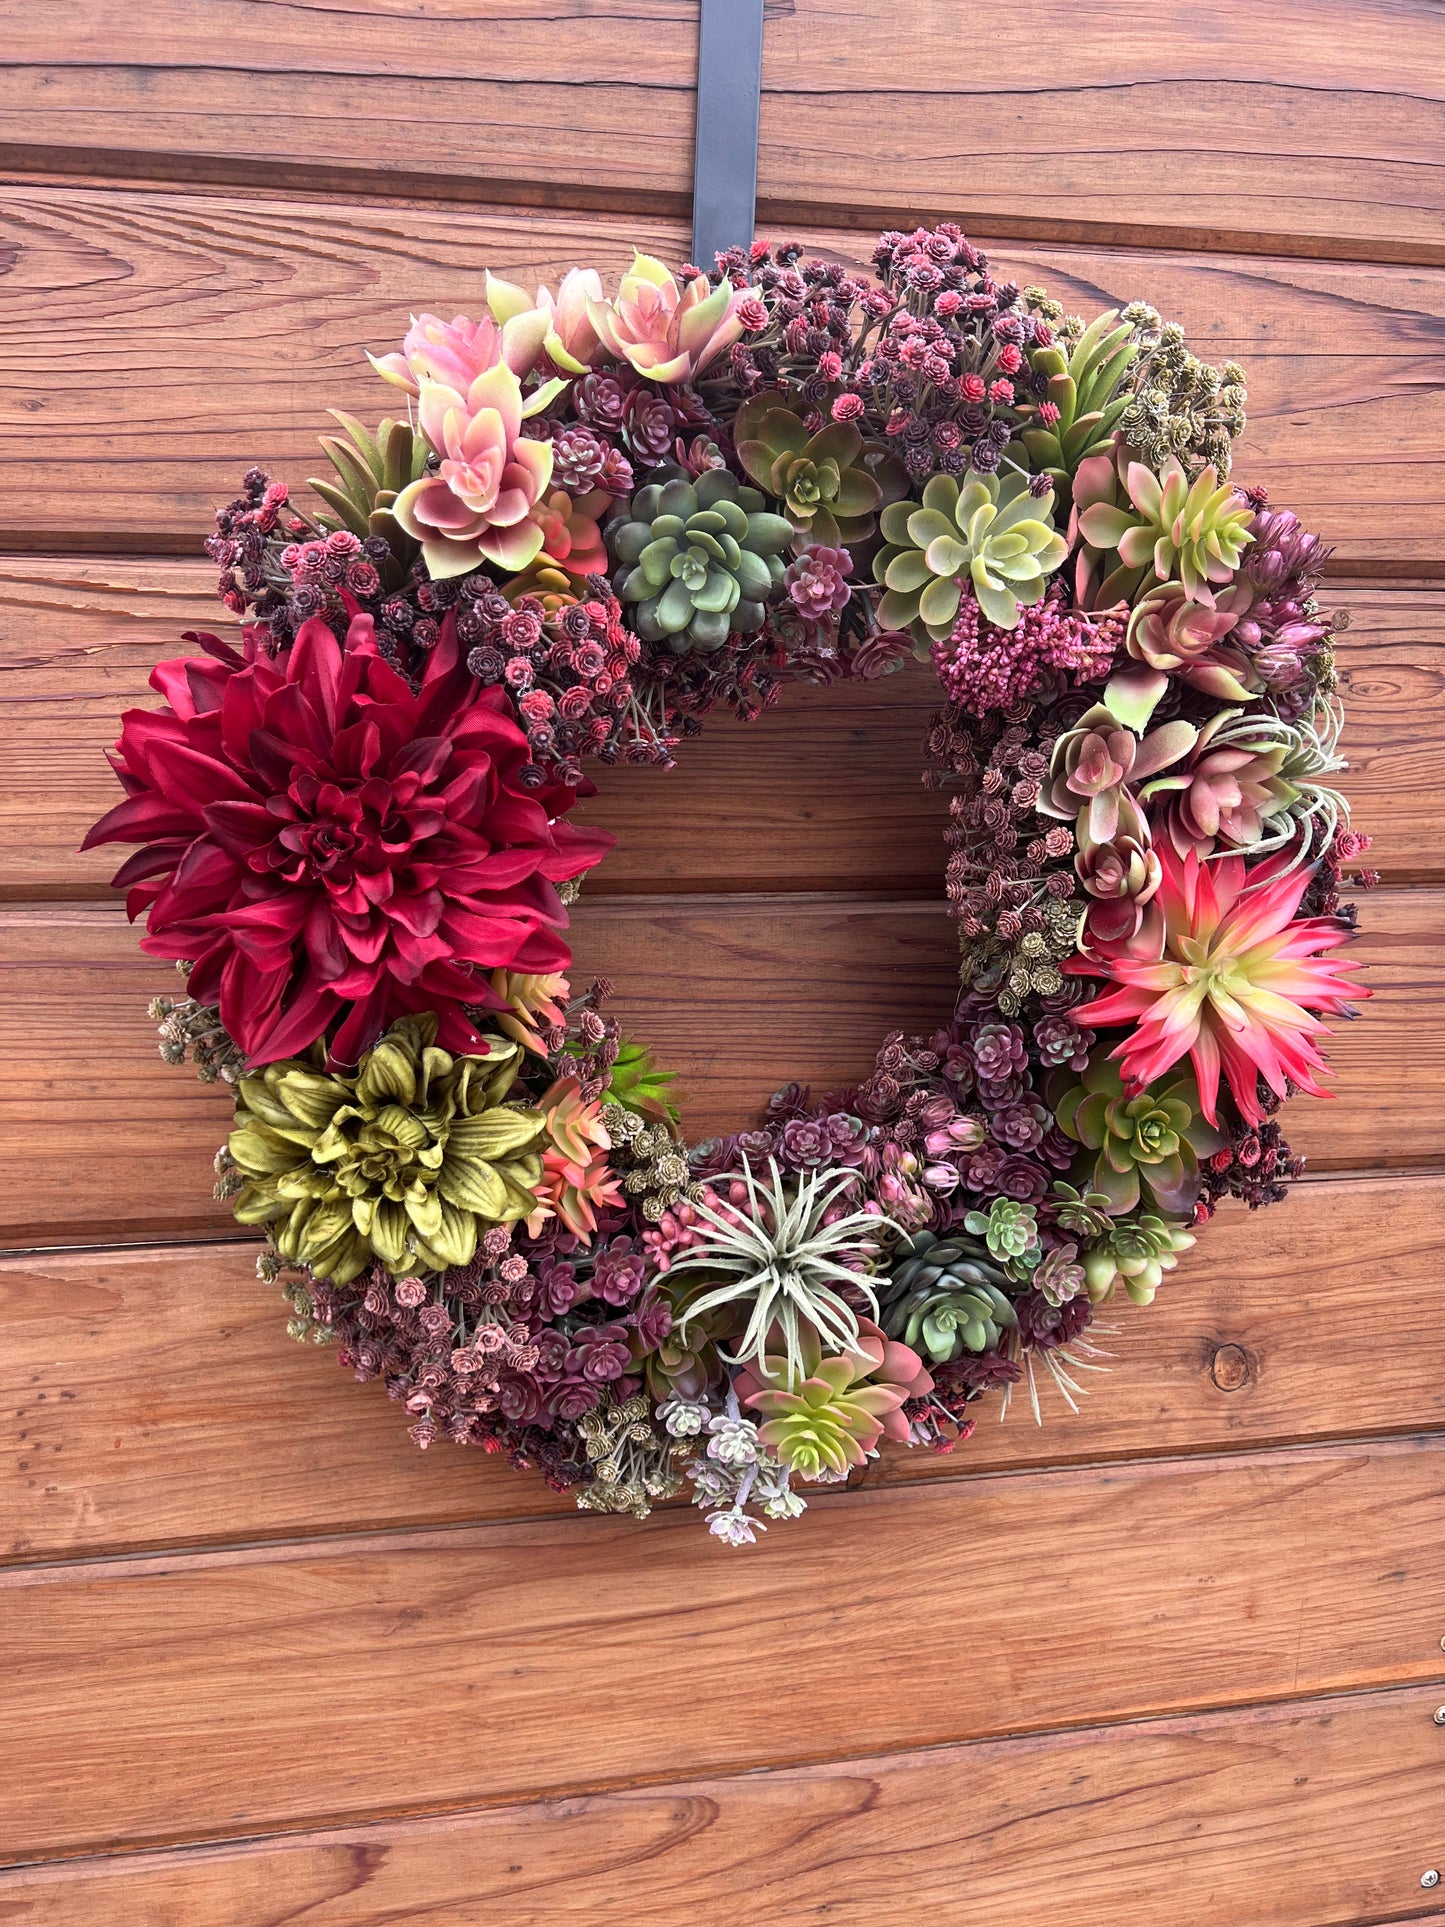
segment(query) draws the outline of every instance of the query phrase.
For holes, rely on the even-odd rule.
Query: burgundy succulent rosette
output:
[[[884,234],[867,273],[761,244],[680,276],[641,254],[611,294],[589,269],[534,293],[488,275],[478,319],[422,316],[375,370],[405,398],[376,426],[342,415],[307,506],[255,469],[208,543],[239,636],[190,635],[198,652],[156,668],[157,708],[127,712],[113,762],[126,796],[87,839],[139,845],[116,876],[147,952],[178,963],[184,994],[155,1000],[163,1056],[234,1087],[235,1127],[217,1159],[217,1193],[264,1236],[259,1269],[285,1292],[293,1337],[336,1343],[342,1363],[404,1404],[413,1436],[500,1451],[591,1509],[637,1514],[687,1488],[720,1539],[741,1544],[896,1444],[950,1451],[970,1435],[984,1393],[1076,1396],[1103,1355],[1090,1329],[1099,1306],[1148,1303],[1222,1200],[1274,1203],[1300,1171],[1277,1119],[1293,1092],[1323,1095],[1320,1037],[1366,993],[1332,956],[1355,927],[1339,889],[1369,844],[1348,826],[1331,619],[1316,599],[1327,551],[1291,514],[1229,480],[1246,397],[1241,369],[1209,367],[1142,301],[1086,321],[996,275],[957,227]],[[735,1134],[689,1145],[663,1072],[606,1010],[611,986],[569,984],[568,907],[612,838],[568,822],[590,760],[667,766],[715,705],[755,719],[789,681],[874,680],[917,658],[941,691],[923,748],[923,781],[950,792],[946,888],[962,939],[959,995],[931,1034],[889,1033],[862,1083],[820,1095],[790,1084]]]

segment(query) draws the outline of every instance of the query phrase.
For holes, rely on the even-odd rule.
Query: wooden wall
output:
[[[1250,372],[1250,427],[1238,463],[1333,542],[1359,824],[1375,832],[1384,888],[1364,905],[1374,1004],[1337,1046],[1339,1100],[1290,1113],[1315,1176],[1263,1218],[1228,1209],[1149,1312],[1119,1311],[1114,1364],[1081,1417],[991,1422],[957,1459],[892,1458],[747,1554],[728,1553],[675,1510],[644,1525],[585,1517],[477,1453],[413,1451],[394,1406],[284,1336],[279,1305],[208,1188],[225,1102],[159,1062],[144,1005],[171,973],[142,956],[79,834],[110,797],[101,750],[182,628],[219,620],[198,541],[252,459],[301,482],[327,405],[380,406],[360,350],[394,341],[410,307],[476,310],[484,265],[526,280],[580,260],[615,269],[634,242],[685,255],[696,0],[23,0],[0,35],[0,1032],[0,1360],[0,1922],[36,1927],[310,1927],[932,1921],[965,1927],[1344,1927],[1445,1919],[1421,1874],[1445,1864],[1445,1378],[1445,853],[1445,273],[1440,10],[1431,0],[1089,0],[767,0],[760,224],[858,259],[875,227],[949,214],[1078,308],[1144,294]],[[738,1119],[787,1074],[858,1075],[887,1025],[945,1011],[954,960],[940,901],[939,810],[914,781],[927,681],[908,675],[873,691],[798,692],[754,730],[715,725],[674,775],[617,771],[591,812],[623,839],[575,920],[578,964],[616,977],[623,1014],[683,1070],[694,1128]]]

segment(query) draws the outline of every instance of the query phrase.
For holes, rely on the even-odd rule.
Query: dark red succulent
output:
[[[499,967],[544,974],[567,967],[566,916],[554,886],[597,864],[614,839],[559,822],[580,791],[556,781],[523,787],[530,751],[502,690],[482,689],[462,664],[450,613],[416,690],[379,654],[371,617],[354,614],[343,646],[319,618],[304,623],[287,654],[272,661],[249,630],[242,653],[214,636],[189,635],[207,654],[159,664],[150,681],[167,703],[125,713],[113,762],[128,797],[90,830],[85,847],[111,841],[144,843],[115,876],[132,918],[148,912],[147,953],[192,962],[189,990],[202,1003],[218,1003],[225,1028],[255,1064],[296,1054],[325,1034],[333,1063],[353,1063],[399,1013],[436,1010],[441,1047],[468,1052],[485,1047],[466,1009],[500,1004],[481,973]]]

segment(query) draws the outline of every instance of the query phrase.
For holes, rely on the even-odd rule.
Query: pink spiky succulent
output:
[[[624,1195],[606,1157],[612,1142],[602,1118],[600,1105],[583,1099],[579,1082],[573,1077],[557,1081],[537,1103],[546,1120],[542,1177],[535,1189],[539,1208],[528,1220],[528,1233],[535,1235],[548,1216],[555,1214],[569,1231],[587,1243],[597,1228],[596,1207],[621,1207]]]
[[[745,323],[738,310],[758,291],[732,288],[726,281],[713,290],[705,275],[698,275],[682,289],[662,262],[638,251],[613,300],[587,299],[587,315],[603,346],[641,375],[663,384],[690,382],[743,334]]]
[[[518,377],[504,362],[478,374],[465,392],[441,383],[422,380],[417,407],[422,431],[441,459],[438,471],[409,484],[396,498],[392,514],[407,533],[420,543],[432,579],[453,577],[476,569],[484,559],[512,573],[526,568],[542,550],[546,534],[535,511],[544,501],[552,475],[553,457],[551,443],[522,436],[523,418],[536,412],[544,388],[524,402]]]
[[[1156,961],[1120,955],[1071,959],[1061,967],[1068,974],[1106,976],[1121,987],[1076,1008],[1071,1016],[1096,1027],[1133,1022],[1135,1029],[1110,1055],[1119,1062],[1126,1091],[1134,1097],[1187,1054],[1194,1065],[1203,1117],[1216,1126],[1221,1072],[1246,1123],[1258,1126],[1266,1116],[1258,1094],[1259,1077],[1281,1098],[1289,1081],[1311,1095],[1326,1096],[1316,1080],[1326,1063],[1311,1040],[1329,1031],[1314,1013],[1351,1015],[1351,1000],[1371,994],[1317,954],[1349,940],[1350,928],[1334,916],[1293,920],[1313,871],[1302,866],[1282,875],[1272,861],[1247,872],[1242,858],[1233,856],[1202,864],[1192,849],[1182,860],[1167,843],[1158,851],[1162,877],[1155,901],[1162,914],[1163,953]]]

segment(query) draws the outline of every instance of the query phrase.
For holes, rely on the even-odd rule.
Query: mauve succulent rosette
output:
[[[989,1393],[1076,1402],[1104,1356],[1090,1332],[1098,1308],[1148,1304],[1222,1202],[1276,1203],[1300,1171],[1279,1120],[1295,1093],[1325,1096],[1324,1038],[1369,992],[1336,957],[1356,926],[1341,890],[1373,883],[1339,783],[1342,719],[1320,539],[1229,472],[1246,400],[1242,370],[1200,361],[1177,326],[1138,300],[1086,320],[996,274],[957,226],[885,233],[865,266],[760,244],[681,271],[639,253],[615,285],[578,266],[553,291],[486,274],[472,314],[414,316],[399,347],[369,357],[407,412],[371,422],[339,413],[309,498],[253,469],[206,544],[240,636],[202,636],[152,675],[160,706],[126,712],[113,762],[126,795],[86,840],[138,845],[116,876],[147,953],[177,962],[185,990],[154,1002],[165,1059],[234,1086],[235,1126],[217,1158],[217,1194],[264,1237],[258,1268],[282,1287],[294,1338],[330,1343],[358,1379],[382,1379],[423,1449],[441,1440],[502,1453],[587,1509],[636,1515],[685,1492],[724,1543],[742,1545],[893,1449],[957,1449]],[[667,1073],[608,1009],[613,986],[570,982],[569,906],[613,839],[567,821],[594,763],[668,766],[714,707],[755,721],[789,682],[874,681],[914,660],[938,689],[922,748],[923,781],[950,794],[944,888],[961,937],[958,995],[926,1032],[888,1031],[866,1076],[826,1093],[789,1083],[729,1135],[689,1143]]]

